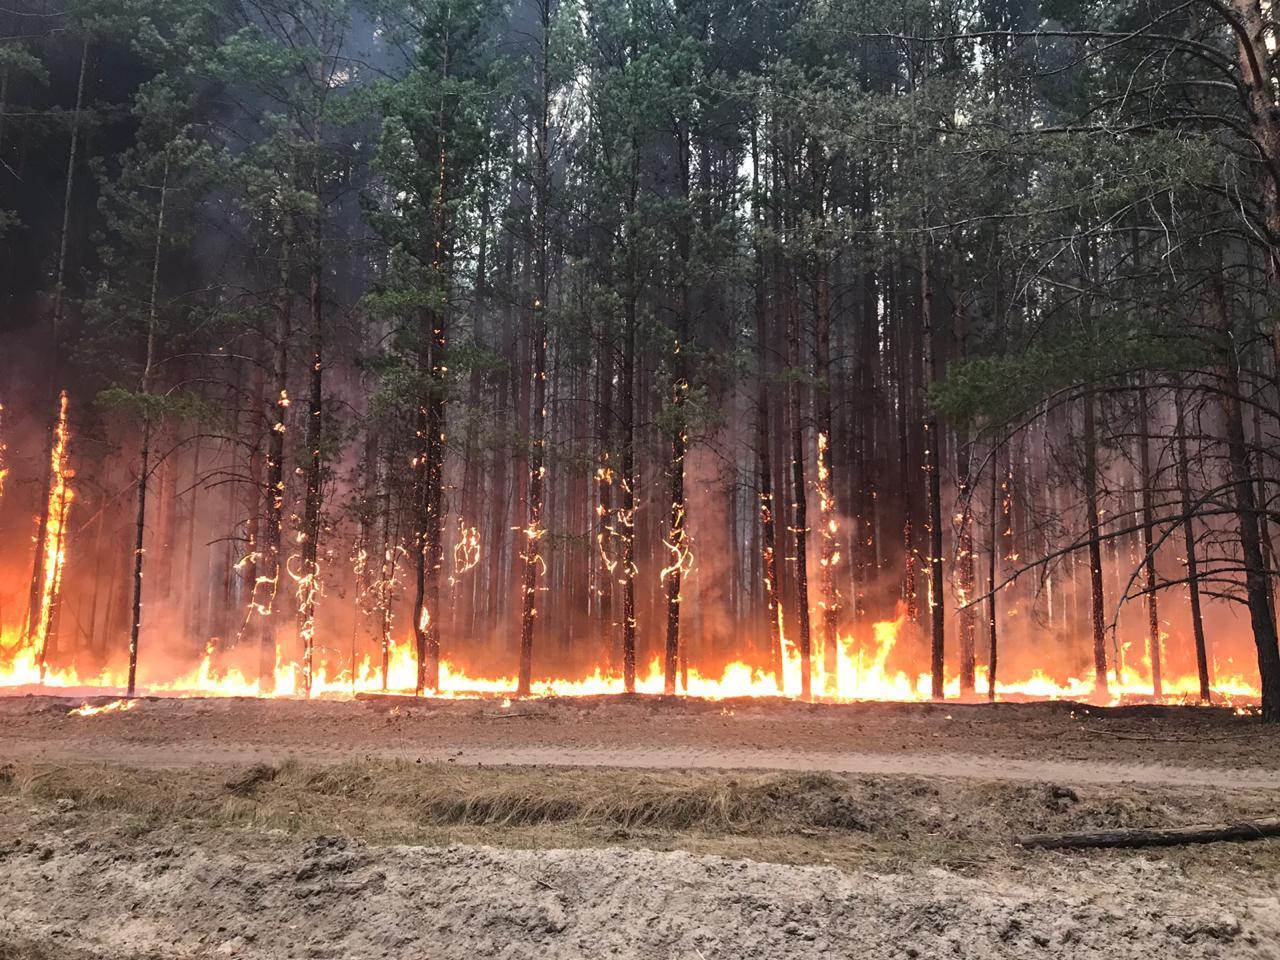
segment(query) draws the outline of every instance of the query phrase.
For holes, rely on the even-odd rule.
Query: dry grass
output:
[[[232,770],[204,767],[185,770],[145,771],[84,765],[23,764],[0,767],[0,794],[50,807],[94,812],[119,821],[120,830],[143,831],[175,821],[197,821],[210,826],[342,834],[384,843],[477,843],[537,848],[618,845],[687,850],[790,863],[883,864],[930,861],[960,870],[1020,855],[1008,843],[1011,833],[1225,820],[1273,813],[1273,799],[1266,794],[1124,787],[1092,788],[1084,795],[1049,784],[996,783],[903,777],[851,777],[828,774],[722,774],[559,768],[477,768],[389,761],[360,761],[312,768],[291,762]],[[1280,842],[1254,845],[1254,854],[1280,867]],[[1215,855],[1208,851],[1188,855],[1202,859]]]

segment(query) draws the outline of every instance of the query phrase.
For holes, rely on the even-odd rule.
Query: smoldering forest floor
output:
[[[1280,739],[1256,720],[1219,710],[1136,707],[1112,711],[1067,704],[809,706],[777,702],[703,703],[637,699],[533,702],[368,700],[351,703],[144,700],[127,713],[69,716],[80,698],[0,698],[0,958],[149,957],[538,958],[1017,957],[1147,958],[1160,949],[1178,956],[1280,958],[1280,840],[1135,851],[1054,852],[1022,850],[1011,839],[1025,832],[1220,822],[1280,814]]]

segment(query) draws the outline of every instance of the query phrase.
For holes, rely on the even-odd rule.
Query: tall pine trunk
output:
[[[538,578],[545,564],[542,549],[545,532],[542,518],[545,474],[547,365],[548,230],[550,179],[550,115],[552,90],[549,57],[553,0],[539,0],[537,7],[540,25],[540,58],[536,66],[539,94],[535,148],[534,219],[535,292],[531,308],[531,330],[533,354],[531,442],[528,481],[528,511],[523,535],[522,608],[517,696],[528,696],[530,692],[535,620],[537,616]]]
[[[666,640],[664,652],[664,693],[669,696],[676,692],[677,670],[683,651],[681,644],[681,611],[683,579],[688,561],[687,528],[685,489],[685,459],[688,443],[684,412],[688,383],[685,358],[690,332],[690,292],[689,275],[692,253],[692,211],[690,207],[690,144],[687,123],[680,122],[677,132],[677,148],[680,166],[682,208],[677,240],[677,251],[680,268],[674,354],[672,361],[672,395],[673,425],[670,440],[670,458],[667,466],[670,502],[665,546],[669,553],[663,572],[666,608]]]
[[[756,444],[759,493],[759,513],[761,529],[760,559],[770,643],[770,659],[778,690],[784,692],[783,609],[779,594],[776,526],[770,429],[771,401],[769,380],[771,372],[768,357],[768,332],[763,241],[758,235],[755,242],[754,308],[755,312],[757,376]],[[759,189],[759,152],[754,124],[752,134],[752,186],[757,198]],[[764,229],[763,215],[758,213],[755,227],[758,233]]]
[[[146,405],[150,399],[155,361],[158,311],[158,286],[168,186],[168,167],[166,163],[164,179],[161,186],[156,221],[148,311],[148,324],[140,392],[144,403],[139,473],[136,488],[136,505],[129,656],[127,696],[133,697],[136,690],[138,655],[142,608],[145,530],[147,514],[147,490],[151,460],[152,424],[151,410]]]
[[[288,409],[291,403],[288,393],[288,366],[289,344],[292,334],[292,304],[291,279],[294,236],[292,220],[287,214],[283,222],[271,373],[272,386],[266,416],[268,427],[265,471],[263,548],[260,552],[253,604],[259,630],[259,693],[273,692],[276,655],[277,606],[284,568],[282,556],[285,490],[285,441]]]
[[[941,433],[936,415],[929,409],[922,424],[926,444],[925,463],[929,517],[929,561],[931,625],[930,660],[931,668],[931,694],[934,699],[942,699],[944,695],[945,609],[943,565],[941,490]],[[922,237],[920,251],[920,278],[921,314],[925,376],[929,384],[937,383],[938,369],[933,324],[933,299],[928,241]]]
[[[70,221],[76,169],[80,145],[81,123],[89,55],[89,43],[86,37],[82,44],[75,103],[72,115],[66,172],[63,185],[63,200],[51,317],[52,365],[49,381],[49,398],[50,416],[45,434],[43,490],[50,491],[53,480],[52,466],[58,425],[62,416],[61,390],[60,386],[63,348],[62,338],[65,302],[66,274],[69,246]],[[44,565],[48,542],[50,513],[48,495],[41,498],[41,510],[37,522],[33,568],[24,634],[28,639],[40,631],[42,651],[48,646],[48,637],[43,634],[41,596],[46,577]],[[45,666],[42,652],[40,659],[41,676]]]
[[[1148,655],[1150,663],[1153,695],[1159,698],[1163,693],[1161,637],[1157,590],[1158,581],[1154,545],[1154,509],[1149,447],[1149,426],[1148,395],[1144,380],[1140,379],[1138,393],[1139,437],[1138,463],[1141,492],[1142,540],[1148,634]]]
[[[1185,420],[1186,414],[1183,389],[1179,386],[1174,390],[1176,445],[1176,469],[1180,500],[1181,523],[1186,557],[1186,578],[1198,674],[1200,700],[1206,704],[1211,701],[1211,682],[1201,604],[1198,557],[1189,476],[1189,467]]]
[[[797,601],[798,643],[801,679],[801,699],[812,700],[812,652],[807,559],[808,528],[807,521],[807,489],[805,477],[804,406],[804,391],[797,375],[791,377],[790,396],[791,418],[792,515],[795,543],[795,572]],[[797,307],[788,290],[789,308],[788,312],[790,365],[794,374],[800,371],[803,335]]]
[[[1091,390],[1084,398],[1083,427],[1083,479],[1087,528],[1090,583],[1090,606],[1095,674],[1095,693],[1103,697],[1109,696],[1105,639],[1106,633],[1099,505],[1095,397]]]

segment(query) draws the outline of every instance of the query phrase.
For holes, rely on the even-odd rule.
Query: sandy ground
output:
[[[78,700],[16,697],[0,705],[0,813],[7,828],[0,838],[0,958],[156,957],[545,958],[1004,957],[1148,958],[1159,950],[1173,956],[1280,958],[1280,840],[1165,850],[1060,853],[1020,850],[1011,837],[1024,830],[1200,822],[1280,814],[1280,738],[1255,720],[1216,710],[1141,708],[1112,711],[1066,704],[819,707],[781,703],[689,703],[652,700],[297,703],[246,701],[144,701],[127,713],[69,717]],[[692,782],[731,791],[803,790],[778,795],[802,812],[772,822],[727,819],[684,827],[621,828],[604,819],[514,825],[437,795],[442,790],[501,798],[504,784],[564,790],[584,791],[608,777],[614,793]],[[280,781],[242,791],[243,772],[253,764],[285,764]],[[806,822],[810,794],[844,812],[836,819],[825,806]],[[745,770],[830,771],[809,783],[802,773],[746,774]],[[360,776],[325,776],[356,764]]]

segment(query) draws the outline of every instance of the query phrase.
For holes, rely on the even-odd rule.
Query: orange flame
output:
[[[110,713],[128,711],[134,709],[140,702],[136,699],[118,699],[96,707],[86,703],[69,711],[67,716],[86,717]]]
[[[26,645],[42,676],[45,671],[45,654],[60,594],[66,557],[67,520],[74,495],[69,482],[74,473],[69,466],[68,394],[63,390],[60,395],[58,417],[54,427],[50,466],[50,480],[38,602],[28,627]]]

